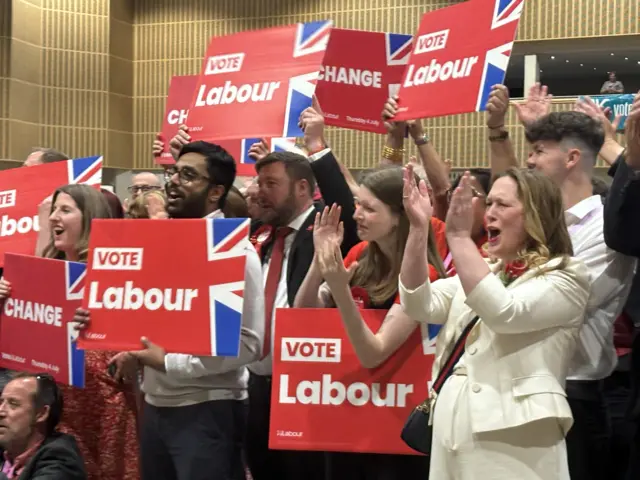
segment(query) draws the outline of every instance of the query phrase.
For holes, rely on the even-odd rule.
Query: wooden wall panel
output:
[[[517,40],[521,41],[582,38],[621,35],[640,34],[640,2],[633,0],[526,0],[524,13],[518,32]]]
[[[9,1],[0,1],[0,160],[9,158],[9,99],[11,48],[11,31],[12,3]]]
[[[90,2],[79,0],[42,0],[43,9],[42,24],[43,39],[42,44],[42,66],[43,70],[41,120],[41,145],[58,149],[74,157],[106,153],[108,117],[109,29],[109,6],[107,0],[94,0]]]
[[[128,169],[135,166],[132,155],[133,147],[133,115],[134,101],[133,74],[134,68],[133,31],[134,33],[132,0],[109,0],[109,72],[108,77],[109,87],[108,106],[109,104],[107,147],[105,154],[108,166]]]
[[[40,145],[40,122],[42,99],[41,89],[42,77],[42,43],[43,35],[41,27],[43,14],[40,0],[12,0],[11,5],[11,52],[9,64],[10,69],[7,132],[8,137],[7,146],[7,155],[9,159],[23,161],[33,147]]]
[[[149,155],[154,136],[161,126],[166,92],[171,75],[197,74],[210,37],[249,29],[331,18],[337,27],[408,33],[413,33],[423,12],[459,3],[455,0],[271,0],[267,1],[245,0],[134,0],[134,165],[139,168],[151,167],[153,163]],[[640,33],[640,1],[631,0],[527,0],[517,40],[565,39]],[[468,167],[486,165],[487,148],[482,114],[468,114],[430,120],[424,123],[443,156],[454,160],[457,166]],[[369,168],[377,163],[383,139],[376,135],[330,128],[328,139],[349,167],[357,169]],[[525,155],[526,145],[519,131],[514,129],[514,139],[520,155]],[[556,109],[570,108],[573,100],[553,105]]]

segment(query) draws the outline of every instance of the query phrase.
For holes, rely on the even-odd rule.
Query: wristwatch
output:
[[[415,143],[416,146],[419,146],[424,145],[430,142],[430,138],[428,134],[424,133],[424,134],[417,138],[414,143]]]

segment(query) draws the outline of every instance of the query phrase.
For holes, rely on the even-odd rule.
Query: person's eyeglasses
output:
[[[164,175],[166,181],[169,182],[174,175],[178,174],[178,179],[180,184],[184,184],[191,183],[200,179],[209,180],[211,178],[200,174],[194,170],[190,168],[184,167],[180,169],[174,167],[170,167],[165,170]]]
[[[472,186],[470,186],[473,198],[482,198],[486,196],[480,192],[475,188]],[[447,193],[447,202],[449,202],[450,203],[452,198],[453,192],[456,189],[450,189]]]
[[[132,194],[137,193],[135,192],[145,193],[150,191],[159,190],[162,188],[160,186],[142,185],[133,185],[128,187],[128,192]]]

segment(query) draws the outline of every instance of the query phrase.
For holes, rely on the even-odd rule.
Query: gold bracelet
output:
[[[392,148],[386,145],[382,149],[382,158],[389,160],[396,163],[402,163],[404,159],[405,149],[403,148]]]

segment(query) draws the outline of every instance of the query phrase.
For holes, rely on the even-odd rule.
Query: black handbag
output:
[[[432,441],[432,427],[429,423],[430,407],[430,399],[428,398],[412,410],[403,428],[401,434],[401,438],[410,448],[426,455],[430,454]],[[446,381],[452,374],[456,365],[464,353],[466,340],[470,332],[479,320],[479,316],[475,316],[465,328],[456,342],[454,347],[446,362],[445,362],[432,386],[431,391],[437,395]]]

